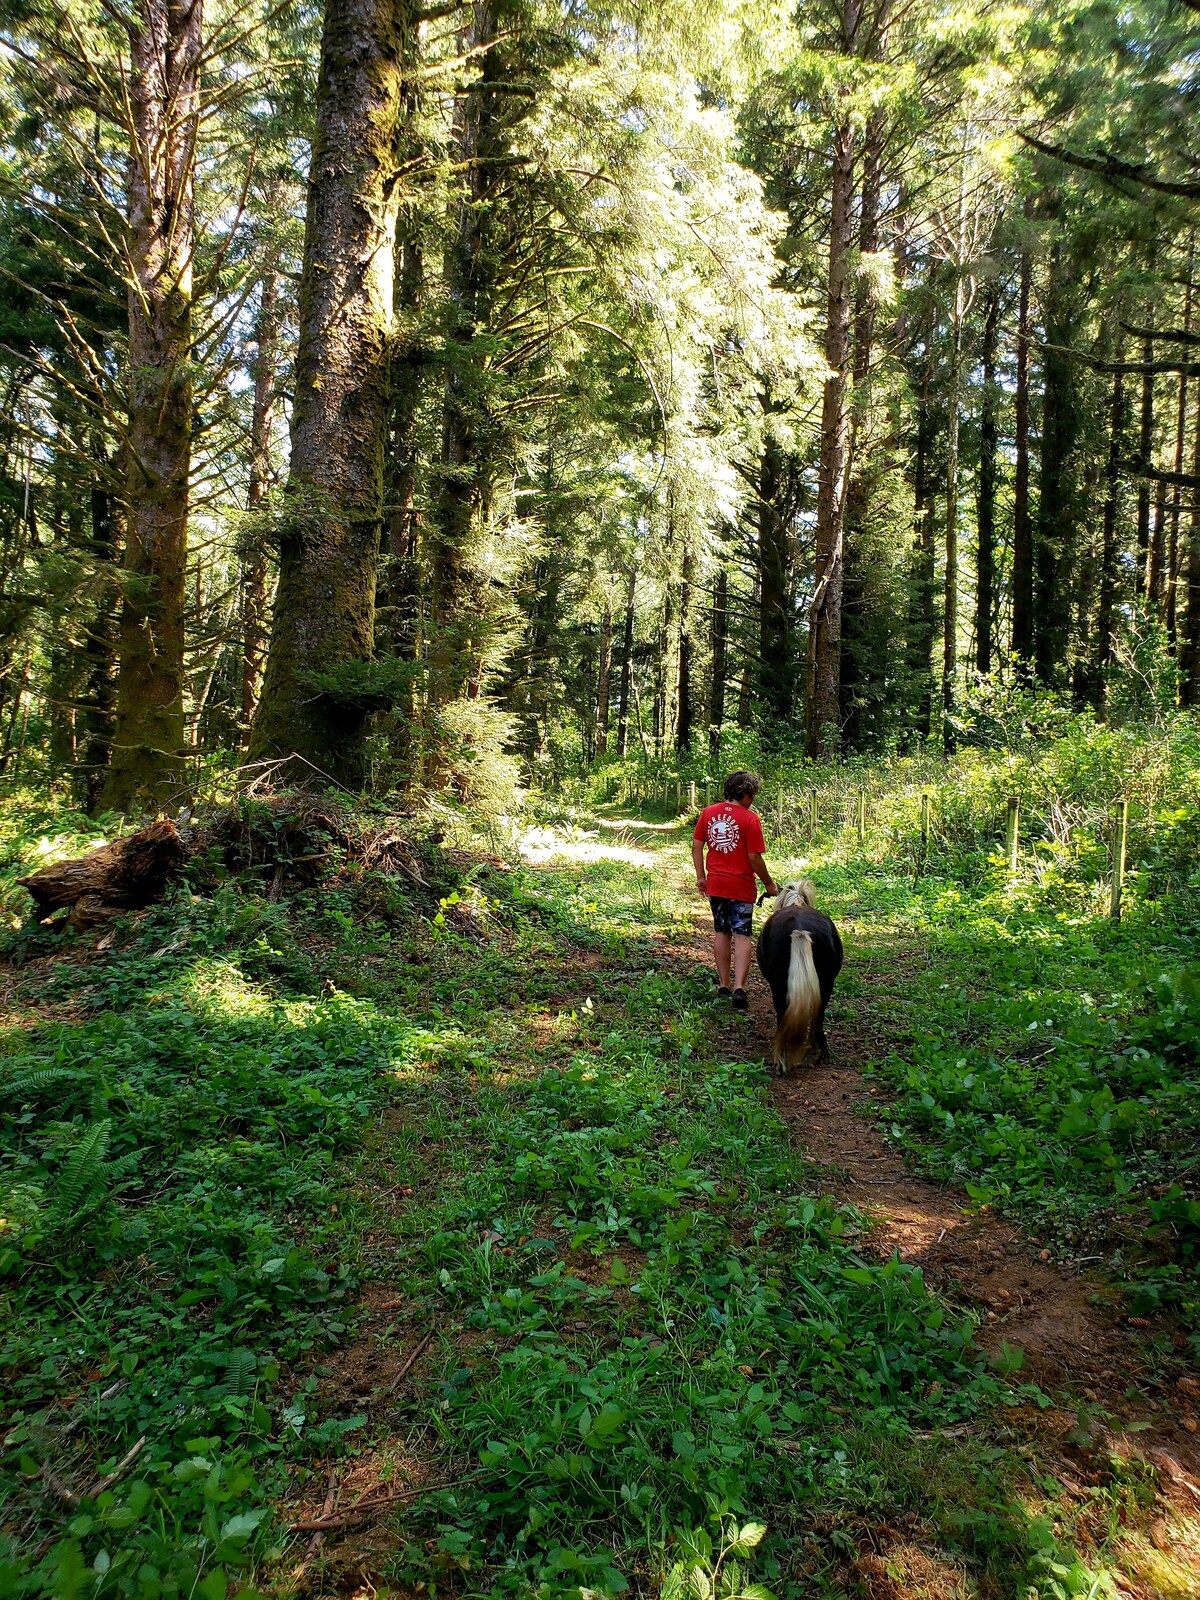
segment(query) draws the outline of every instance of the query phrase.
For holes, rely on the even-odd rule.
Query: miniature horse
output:
[[[780,1075],[802,1064],[812,1050],[817,1060],[829,1059],[823,1024],[824,1013],[843,960],[842,943],[832,919],[813,907],[814,885],[808,881],[787,883],[778,895],[774,911],[765,924],[757,942],[757,963],[771,990],[778,1023],[773,1041],[773,1061]]]

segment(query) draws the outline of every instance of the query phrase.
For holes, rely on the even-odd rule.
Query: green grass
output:
[[[654,972],[626,984],[621,1028],[576,1015],[570,1058],[513,1075],[504,1053],[502,1082],[478,1073],[465,1106],[432,1081],[411,1108],[423,1127],[438,1105],[437,1136],[455,1155],[439,1178],[436,1216],[421,1210],[401,1235],[402,1247],[436,1274],[440,1312],[474,1333],[469,1358],[442,1375],[439,1443],[477,1465],[468,1487],[430,1502],[418,1526],[456,1566],[489,1575],[490,1592],[529,1593],[538,1582],[619,1592],[630,1567],[645,1569],[673,1533],[724,1509],[745,1519],[769,1506],[792,1506],[791,1523],[774,1526],[760,1565],[770,1578],[806,1512],[862,1470],[847,1454],[846,1430],[892,1436],[964,1415],[1000,1397],[1004,1386],[969,1349],[971,1325],[930,1296],[918,1271],[857,1254],[858,1220],[814,1192],[776,1114],[763,1102],[761,1065],[711,1061],[702,1048],[708,979],[682,981]],[[428,1569],[424,1542],[414,1542],[401,1575],[411,1581]],[[405,1287],[418,1295],[429,1279],[418,1270]]]
[[[819,875],[832,910],[850,918],[876,970],[870,1000],[879,1053],[873,1069],[890,1092],[886,1128],[924,1170],[965,1190],[974,1202],[1006,1209],[1062,1255],[1100,1257],[1117,1276],[1133,1280],[1129,1304],[1136,1315],[1168,1307],[1194,1329],[1200,1316],[1197,1252],[1200,1241],[1200,1191],[1195,1151],[1200,1130],[1200,942],[1195,921],[1161,902],[1130,898],[1126,919],[1117,925],[1088,908],[1083,884],[1071,906],[1024,880],[1011,884],[998,864],[965,882],[947,875],[944,861],[915,879],[866,854],[827,862]]]
[[[17,970],[3,1062],[0,1380],[9,1399],[0,1457],[0,1590],[23,1596],[203,1596],[281,1585],[297,1554],[274,1507],[290,1488],[322,1484],[330,1460],[398,1444],[453,1487],[413,1502],[395,1517],[404,1541],[380,1577],[409,1589],[520,1596],[670,1592],[703,1574],[728,1596],[755,1579],[787,1598],[841,1595],[858,1543],[877,1522],[909,1515],[985,1597],[1086,1595],[1098,1573],[1070,1555],[1071,1530],[1030,1510],[1030,1463],[1012,1449],[1005,1418],[1022,1393],[971,1346],[971,1320],[929,1291],[918,1270],[864,1253],[862,1218],[822,1196],[769,1102],[762,1063],[712,1054],[709,979],[665,961],[658,939],[681,932],[679,905],[659,863],[681,849],[670,835],[650,865],[613,859],[502,872],[442,858],[433,895],[347,872],[276,906],[237,882],[187,891],[124,927],[102,960],[87,941]],[[998,1050],[1013,1006],[993,950],[978,950],[961,1000],[946,1001],[939,973],[965,966],[979,927],[952,879],[912,881],[832,854],[821,877],[835,907],[879,929],[911,928],[925,943],[930,963],[887,1021],[901,1031],[942,995],[938,1056],[925,1053],[895,1115],[901,1138],[998,1190],[1007,1144],[985,1172],[974,1123],[917,1116],[988,982]],[[401,1398],[357,1412],[339,1405],[322,1375],[357,1332],[359,1286],[373,1278],[404,1304],[407,1332],[438,1329],[433,1355]],[[68,1508],[59,1491],[93,1488],[142,1437],[142,1450],[111,1488]],[[1014,987],[1041,912],[1031,908],[1012,935]],[[1135,1505],[1143,1485],[1118,1473],[1102,1491],[1114,1507]],[[961,1421],[979,1434],[965,1445],[943,1432]],[[12,935],[15,954],[36,957],[39,942]],[[1112,937],[1144,951],[1135,923]],[[15,826],[4,843],[14,859],[27,844]],[[1156,1147],[1139,1123],[1139,1161]]]

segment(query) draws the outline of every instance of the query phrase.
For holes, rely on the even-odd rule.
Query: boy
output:
[[[751,808],[762,783],[757,774],[740,770],[726,778],[723,787],[724,801],[706,807],[697,819],[692,846],[698,892],[709,898],[713,919],[712,946],[718,981],[718,996],[731,998],[733,1008],[742,1012],[748,1009],[746,983],[753,953],[752,917],[756,895],[755,877],[760,878],[767,893],[776,896],[780,891],[764,861],[764,837],[760,821]],[[705,844],[708,848],[707,867],[704,860]]]

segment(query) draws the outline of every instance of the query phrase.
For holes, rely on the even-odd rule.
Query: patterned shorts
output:
[[[722,897],[710,897],[714,930],[719,933],[740,935],[748,937],[752,936],[754,903],[735,900]]]

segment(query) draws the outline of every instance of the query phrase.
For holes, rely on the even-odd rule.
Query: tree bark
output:
[[[279,275],[272,269],[263,278],[257,323],[253,369],[254,388],[251,417],[249,479],[246,504],[251,511],[261,505],[272,482],[271,429],[277,383],[278,348],[281,318]],[[259,537],[244,557],[242,585],[242,632],[243,640],[241,709],[244,737],[248,739],[260,687],[265,656],[268,566],[266,543]]]
[[[958,535],[958,485],[960,421],[959,410],[961,376],[965,288],[962,265],[956,265],[950,346],[950,364],[947,409],[946,447],[945,565],[943,599],[943,647],[941,687],[942,737],[944,746],[948,749],[954,744],[951,716],[954,708],[957,679],[958,590],[959,578]]]
[[[1096,713],[1102,715],[1107,695],[1106,672],[1112,661],[1120,557],[1119,520],[1121,485],[1121,468],[1126,420],[1123,371],[1115,370],[1109,412],[1109,442],[1104,476],[1105,494],[1102,517],[1102,537],[1096,646],[1096,669],[1093,682],[1092,701]],[[1116,358],[1120,360],[1120,345]]]
[[[607,753],[610,716],[612,645],[612,607],[606,602],[603,613],[600,632],[597,683],[596,726],[596,745],[598,755]]]
[[[999,330],[1001,291],[1000,283],[994,280],[988,290],[984,320],[981,356],[982,373],[977,508],[977,571],[975,617],[976,647],[976,668],[980,674],[989,674],[992,668],[995,583],[997,452],[998,443],[996,365]]]
[[[1182,478],[1185,471],[1187,446],[1189,383],[1187,375],[1181,372],[1178,377],[1175,435],[1174,470],[1177,481],[1173,487],[1169,516],[1165,604],[1165,619],[1169,638],[1175,642],[1178,630],[1178,581],[1181,555],[1180,546],[1180,528],[1182,509]],[[1194,232],[1190,246],[1183,309],[1183,333],[1191,334],[1193,309],[1193,280],[1196,242]],[[1200,496],[1199,490],[1194,493],[1193,498]]]
[[[916,398],[916,421],[913,460],[913,496],[916,530],[907,636],[909,673],[917,692],[917,722],[926,735],[933,734],[935,721],[932,669],[932,650],[935,627],[934,587],[935,557],[934,498],[932,487],[931,459],[934,432],[930,393],[932,373],[932,339],[927,332],[924,342],[920,382]]]
[[[721,731],[724,720],[728,651],[728,570],[723,564],[718,568],[714,583],[710,638],[711,646],[711,666],[709,708],[709,751],[714,764],[720,760]]]
[[[101,589],[87,632],[85,647],[86,675],[81,721],[81,781],[86,809],[93,815],[104,810],[104,789],[112,748],[116,683],[116,634],[117,610],[111,572],[119,544],[119,508],[108,485],[109,464],[104,442],[97,429],[93,436],[92,451],[95,462],[93,481],[89,491],[90,549],[101,571]]]
[[[1152,507],[1150,478],[1144,477],[1138,479],[1136,528],[1139,587],[1148,595],[1151,581],[1151,523]],[[1142,376],[1139,439],[1139,459],[1149,465],[1153,459],[1154,427],[1154,373],[1150,370],[1144,370]],[[1143,342],[1143,362],[1148,366],[1153,362],[1153,341],[1148,336]],[[1155,320],[1152,308],[1148,319],[1152,328]]]
[[[831,207],[824,352],[829,374],[824,386],[815,539],[814,593],[809,609],[806,710],[806,754],[812,760],[835,752],[840,743],[840,674],[845,496],[850,437],[848,357],[852,308],[852,232],[854,191],[855,127],[848,118],[835,129],[831,184]],[[853,7],[846,3],[843,18]]]
[[[754,726],[754,692],[756,677],[756,665],[753,648],[749,645],[745,648],[738,696],[737,723],[740,730],[748,730]],[[760,568],[756,565],[752,576],[751,611],[761,610],[761,581]]]
[[[381,701],[359,682],[373,657],[375,594],[383,503],[383,467],[389,409],[395,230],[399,200],[395,159],[405,70],[411,60],[416,28],[409,0],[327,0],[307,210],[289,483],[291,511],[284,529],[272,637],[250,751],[256,758],[299,756],[290,775],[301,784],[320,787],[331,779],[353,789],[363,782],[365,718]]]
[[[629,576],[625,612],[618,708],[618,724],[617,737],[619,757],[624,760],[628,753],[629,733],[629,716],[632,684],[636,581],[636,569],[631,569]]]
[[[1011,653],[1027,667],[1032,665],[1034,642],[1033,595],[1034,591],[1032,523],[1029,493],[1030,484],[1029,423],[1030,306],[1032,283],[1032,258],[1026,250],[1021,257],[1019,288],[1014,415],[1015,452],[1013,528]]]
[[[416,496],[419,468],[418,422],[427,362],[426,352],[415,343],[410,328],[419,312],[424,295],[424,262],[420,244],[408,239],[400,251],[401,267],[397,298],[398,310],[411,324],[406,343],[393,368],[393,406],[386,501],[387,555],[382,590],[386,632],[393,654],[403,659],[414,659],[418,648],[419,536]]]
[[[1148,601],[1161,613],[1165,595],[1165,553],[1166,513],[1163,497],[1164,486],[1160,480],[1155,485],[1155,492],[1152,505],[1151,530],[1146,575],[1146,593]]]
[[[692,559],[690,552],[685,556],[680,596],[680,629],[676,702],[675,747],[679,753],[690,751],[692,741],[694,716],[691,688],[692,658]]]
[[[481,644],[490,596],[489,585],[479,581],[471,556],[473,540],[487,520],[498,459],[496,419],[488,413],[483,374],[491,346],[489,328],[495,291],[494,250],[498,174],[505,173],[512,121],[503,102],[505,64],[498,41],[498,25],[491,0],[477,0],[467,9],[472,21],[461,37],[461,48],[481,54],[481,77],[461,94],[456,110],[459,162],[465,170],[464,187],[454,206],[444,272],[449,323],[445,349],[446,370],[438,489],[429,531],[429,635],[427,688],[432,703],[442,704],[470,691],[469,678],[474,662],[483,660]]]
[[[664,587],[659,647],[655,662],[651,738],[656,753],[661,753],[668,727],[673,725],[673,693],[678,671],[677,653],[672,660],[672,646],[677,643],[674,632],[674,604],[673,587],[669,581]]]
[[[1064,686],[1070,635],[1071,583],[1075,568],[1078,521],[1081,497],[1076,458],[1080,423],[1080,411],[1076,367],[1069,354],[1077,334],[1076,302],[1068,278],[1068,264],[1058,244],[1051,254],[1046,295],[1046,346],[1043,358],[1043,396],[1038,504],[1034,533],[1035,592],[1034,657],[1037,678],[1047,685]]]
[[[58,911],[71,908],[62,925],[82,930],[123,911],[141,908],[160,898],[185,859],[185,849],[173,822],[164,819],[97,849],[85,857],[58,862],[17,880],[34,899],[36,920],[45,920]]]
[[[762,718],[764,737],[768,744],[783,741],[793,713],[792,639],[790,621],[791,554],[788,530],[780,508],[783,465],[779,446],[772,435],[767,435],[760,458],[757,513],[758,533],[759,634],[758,708]]]
[[[841,726],[847,748],[856,749],[863,739],[863,702],[867,676],[881,676],[884,663],[869,661],[864,608],[865,528],[870,502],[870,481],[861,441],[870,396],[869,381],[872,367],[876,306],[869,280],[864,274],[854,295],[851,424],[845,518],[842,625],[839,693]],[[879,251],[879,220],[883,181],[882,154],[887,125],[886,113],[879,109],[870,117],[864,138],[862,182],[860,192],[858,245],[860,258]],[[886,24],[879,51],[886,48]]]
[[[1187,586],[1187,605],[1180,657],[1180,698],[1183,705],[1190,708],[1200,707],[1200,491],[1193,498],[1188,537],[1186,570]],[[1200,483],[1200,385],[1198,388],[1193,423],[1194,427],[1192,462],[1192,473]]]
[[[128,165],[128,244],[131,281],[128,296],[128,412],[124,587],[118,635],[118,673],[113,749],[104,784],[104,806],[126,812],[168,804],[184,777],[184,600],[193,417],[192,332],[195,155],[199,126],[199,77],[203,43],[203,0],[140,0],[133,41],[129,89],[133,136]]]

